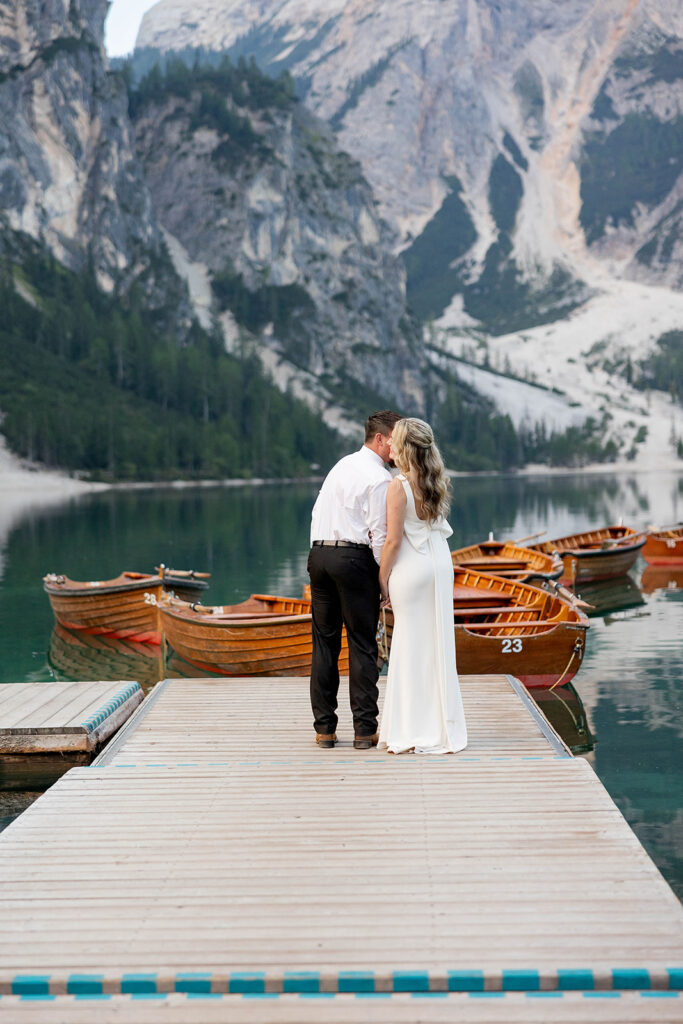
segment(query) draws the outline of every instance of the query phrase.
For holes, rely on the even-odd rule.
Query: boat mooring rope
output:
[[[564,671],[554,684],[550,687],[549,692],[552,692],[562,681],[568,672],[574,659],[583,649],[583,644],[580,638],[577,638],[569,661]]]

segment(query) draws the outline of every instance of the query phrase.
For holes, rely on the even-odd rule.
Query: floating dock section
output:
[[[112,682],[93,681],[89,682],[60,682],[0,684],[0,756],[20,754],[91,753],[104,743],[131,715],[145,696],[137,682],[122,681]]]
[[[455,756],[417,756],[353,750],[347,690],[340,692],[340,744],[331,751],[315,748],[306,679],[170,680],[160,684],[91,767],[71,770],[0,836],[0,1012],[18,1021],[250,1021],[526,1021],[681,1021],[683,1005],[683,909],[586,761],[572,758],[515,681],[502,675],[461,679],[470,738],[467,750]]]

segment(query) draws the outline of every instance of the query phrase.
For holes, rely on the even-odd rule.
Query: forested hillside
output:
[[[12,448],[23,457],[81,472],[95,479],[148,479],[309,475],[313,467],[328,466],[340,451],[340,439],[305,406],[277,389],[264,378],[258,359],[245,351],[239,358],[224,353],[222,339],[193,326],[185,340],[157,325],[140,292],[134,289],[124,300],[103,294],[90,271],[74,274],[37,246],[24,244],[21,259],[6,255],[0,264],[0,408],[4,414],[2,428]]]

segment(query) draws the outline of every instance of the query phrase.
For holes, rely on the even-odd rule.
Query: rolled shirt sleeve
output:
[[[380,563],[382,549],[386,538],[387,528],[386,497],[390,478],[387,474],[387,478],[379,481],[373,485],[369,492],[368,497],[367,522],[371,538],[371,544],[376,563]]]

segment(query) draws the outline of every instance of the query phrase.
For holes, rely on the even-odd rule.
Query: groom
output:
[[[360,450],[341,459],[327,475],[313,508],[308,568],[311,584],[313,649],[310,690],[317,744],[330,749],[336,743],[337,699],[339,684],[338,658],[341,646],[342,624],[346,627],[349,649],[349,687],[356,749],[368,749],[377,744],[378,696],[378,677],[376,636],[380,599],[378,568],[386,532],[386,491],[392,476],[383,464],[389,460],[389,447],[394,425],[402,417],[396,412],[386,410],[372,414],[365,424],[365,441]]]

